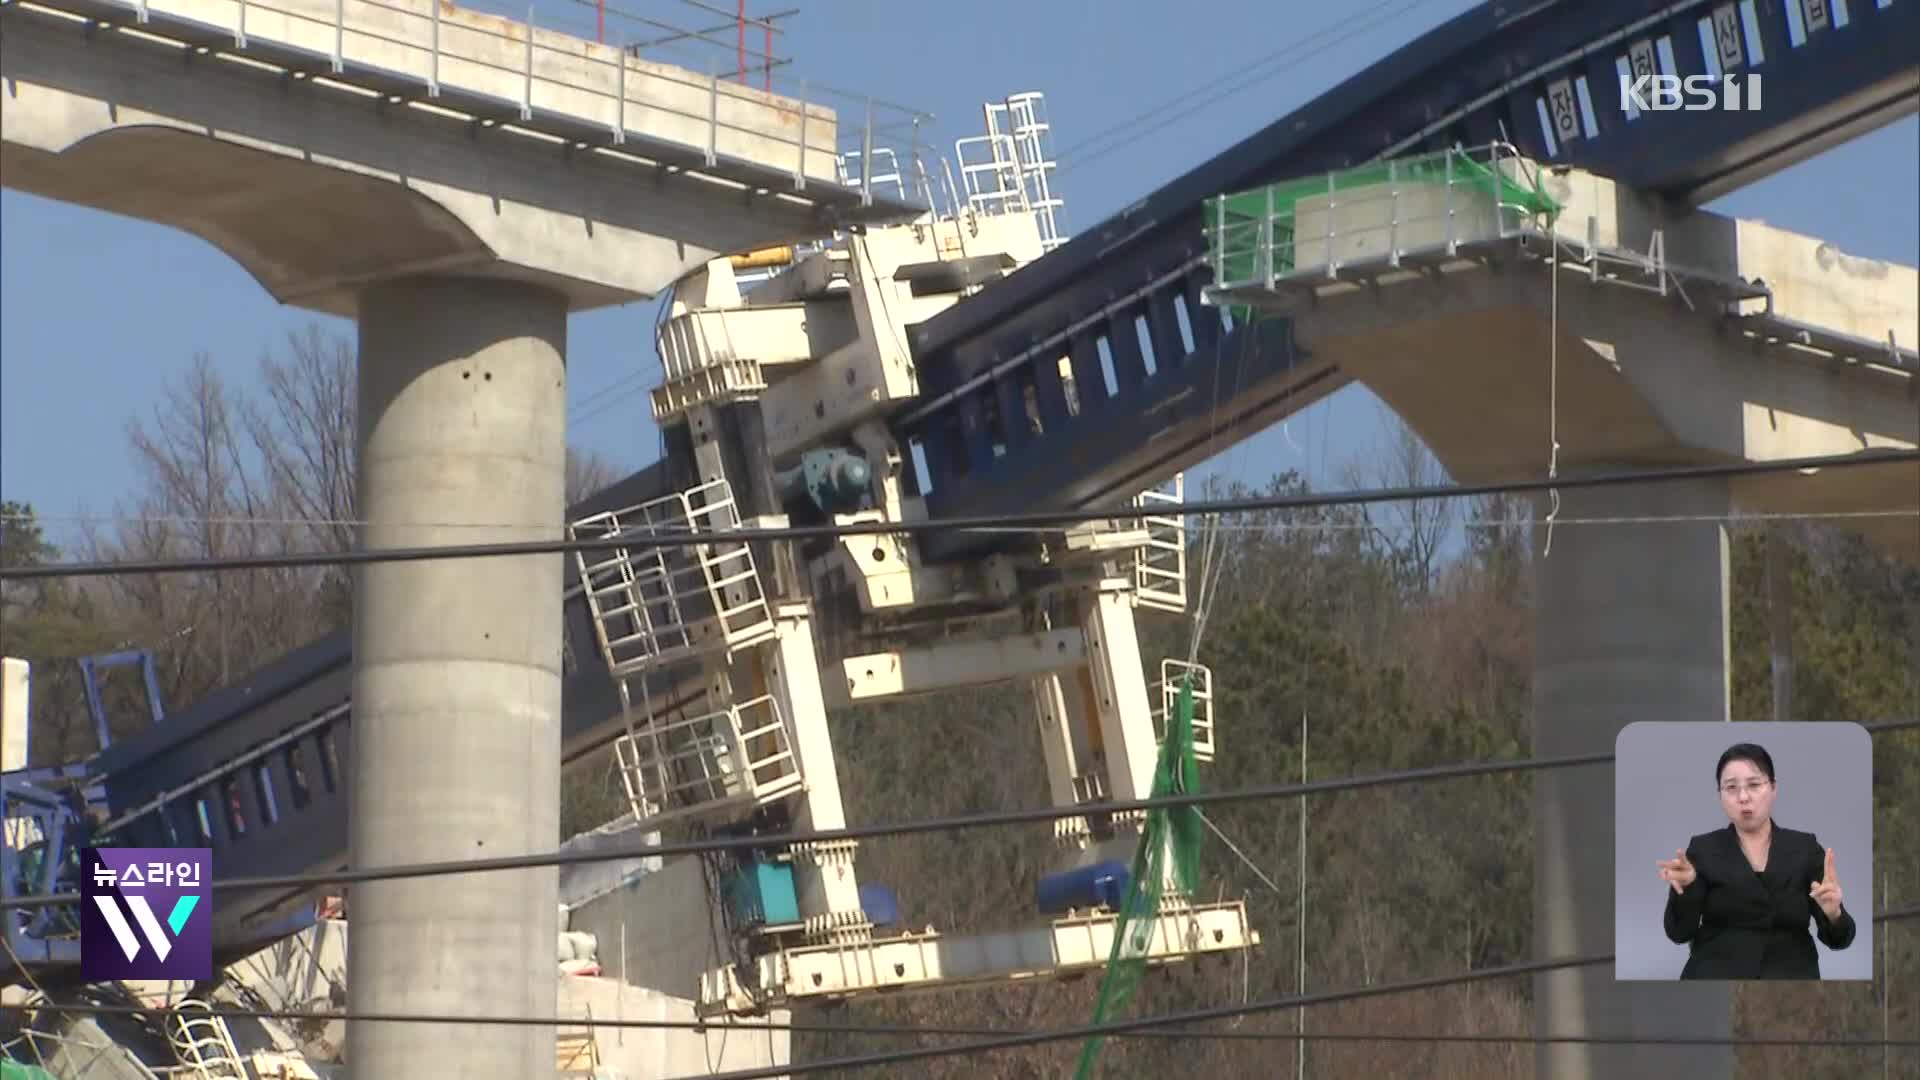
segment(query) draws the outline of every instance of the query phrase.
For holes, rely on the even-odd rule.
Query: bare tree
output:
[[[245,402],[246,428],[260,457],[262,472],[296,516],[308,522],[311,540],[326,550],[351,550],[354,540],[356,455],[356,358],[351,343],[340,337],[324,335],[317,324],[309,324],[303,331],[288,334],[288,358],[282,362],[269,353],[260,361],[265,400]]]
[[[613,464],[595,453],[568,446],[565,459],[565,494],[567,505],[571,507],[603,489],[620,478],[620,472]]]
[[[293,552],[352,550],[356,542],[357,362],[352,341],[311,323],[260,359],[258,394],[228,384],[204,354],[167,387],[149,415],[133,419],[126,432],[144,483],[112,528],[86,530],[84,547],[99,559],[212,559]],[[115,577],[101,587],[102,611],[130,641],[153,648],[162,664],[167,702],[176,707],[350,621],[351,576],[344,566]],[[566,460],[569,503],[611,483],[620,474],[615,464],[569,447]]]
[[[146,484],[107,536],[90,529],[86,542],[98,559],[219,559],[298,550],[304,529],[299,512],[265,470],[245,432],[245,404],[201,354],[181,379],[169,385],[148,420],[134,419],[128,424],[128,441]],[[169,702],[180,704],[241,675],[256,664],[324,629],[314,616],[324,572],[309,568],[115,577],[106,585],[106,613],[126,626],[131,637],[157,650]]]
[[[1372,542],[1382,551],[1390,554],[1402,585],[1415,597],[1424,597],[1435,583],[1442,564],[1440,554],[1451,535],[1457,516],[1452,499],[1414,499],[1367,507],[1362,510]],[[1370,459],[1349,462],[1342,471],[1343,482],[1354,488],[1407,488],[1436,486],[1446,483],[1449,475],[1423,441],[1396,413],[1379,406],[1386,432],[1385,445]]]

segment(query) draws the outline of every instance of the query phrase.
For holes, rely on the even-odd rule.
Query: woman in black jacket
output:
[[[1819,979],[1819,956],[1807,926],[1811,917],[1820,941],[1835,950],[1846,948],[1855,938],[1856,924],[1843,905],[1832,848],[1822,849],[1815,835],[1777,826],[1770,817],[1776,789],[1773,760],[1761,746],[1742,742],[1723,752],[1715,772],[1722,806],[1730,821],[1726,828],[1694,836],[1685,851],[1658,863],[1661,878],[1671,885],[1663,920],[1668,939],[1690,946],[1681,979]]]

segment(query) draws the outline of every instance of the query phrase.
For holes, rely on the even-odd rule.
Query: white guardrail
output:
[[[526,22],[425,0],[0,0],[9,11],[36,11],[114,27],[117,31],[343,88],[400,104],[464,116],[483,125],[509,127],[588,149],[691,172],[807,202],[874,204],[874,177],[852,174],[843,158],[866,162],[883,150],[920,161],[920,128],[929,116],[896,104],[816,85],[812,91],[847,100],[865,113],[851,131],[843,132],[834,107],[806,100],[808,85],[797,98],[636,56],[626,49],[535,26],[531,7]]]

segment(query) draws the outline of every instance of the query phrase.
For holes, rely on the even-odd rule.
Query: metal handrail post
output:
[[[1273,185],[1268,183],[1265,193],[1265,211],[1262,230],[1262,239],[1265,255],[1265,284],[1268,291],[1273,289],[1276,276],[1276,265],[1274,228],[1276,211]]]
[[[1337,263],[1335,243],[1336,236],[1337,200],[1337,174],[1330,171],[1328,175],[1328,211],[1326,237],[1326,276],[1330,279],[1337,279]]]
[[[616,85],[617,98],[616,119],[612,142],[616,145],[622,145],[626,140],[627,126],[625,122],[625,115],[627,99],[626,89],[627,57],[625,45],[616,47],[615,62],[617,66]]]
[[[345,0],[335,0],[335,33],[333,53],[331,62],[333,74],[341,74],[344,70],[344,6]]]
[[[805,166],[807,153],[809,109],[807,98],[807,80],[803,78],[800,82],[798,99],[800,112],[798,161],[796,165],[794,186],[796,191],[805,190],[806,180]]]
[[[1216,216],[1214,264],[1216,271],[1215,286],[1225,288],[1231,286],[1225,274],[1226,268],[1225,256],[1226,246],[1226,196],[1223,192],[1216,200]]]
[[[1396,160],[1390,159],[1388,163],[1390,196],[1389,240],[1388,265],[1397,269],[1400,264],[1400,250],[1398,246],[1399,200],[1400,191]]]
[[[710,92],[709,111],[709,132],[706,150],[706,165],[711,168],[717,164],[718,91],[719,77],[714,66],[714,62],[710,57],[709,62],[709,88]]]
[[[531,120],[532,114],[535,17],[534,6],[529,4],[525,33],[525,66],[523,90],[523,98],[520,113],[522,121]],[[429,0],[437,4],[438,0]]]
[[[872,178],[873,100],[870,95],[867,99],[866,118],[862,146],[861,160],[862,180],[862,206],[870,206],[872,202],[871,183]]]
[[[1494,175],[1493,198],[1493,206],[1496,222],[1496,236],[1504,238],[1508,235],[1506,225],[1503,203],[1500,166],[1500,150],[1498,142],[1489,145],[1489,165]]]
[[[912,125],[910,137],[910,154],[909,163],[910,167],[916,175],[920,174],[918,154],[918,144],[919,130],[922,118],[919,113],[915,113],[912,119]]]

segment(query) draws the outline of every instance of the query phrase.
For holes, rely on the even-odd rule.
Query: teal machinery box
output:
[[[735,926],[780,925],[800,922],[792,864],[784,861],[764,861],[757,858],[752,861],[736,865],[731,872],[726,891]]]

